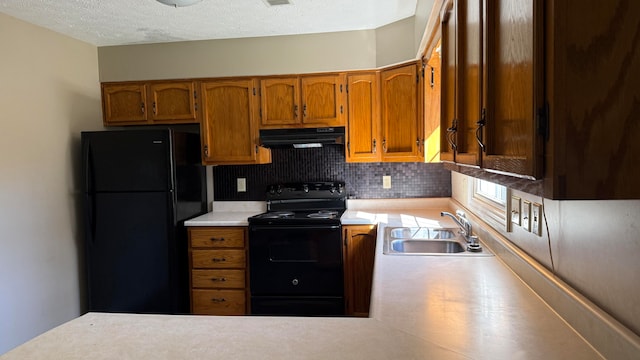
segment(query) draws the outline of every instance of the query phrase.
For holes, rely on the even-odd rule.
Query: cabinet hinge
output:
[[[194,90],[194,99],[197,99],[197,92],[198,91]]]
[[[420,75],[418,74],[416,74],[416,83],[419,83],[420,81]]]
[[[340,84],[340,91],[342,94],[343,90],[343,84]]]
[[[346,88],[346,93],[349,93],[349,87],[347,83]]]
[[[550,133],[549,124],[549,105],[546,101],[543,106],[538,109],[536,118],[536,122],[537,134],[543,138],[546,142],[549,138],[549,131]]]
[[[343,114],[343,105],[341,105],[340,108],[340,113]]]
[[[197,113],[198,110],[198,104],[196,101],[194,104],[194,108]]]
[[[255,87],[251,90],[253,90],[253,95],[256,96],[256,88]]]
[[[209,152],[208,145],[204,145],[204,153],[205,157],[209,158],[207,157],[209,157]]]

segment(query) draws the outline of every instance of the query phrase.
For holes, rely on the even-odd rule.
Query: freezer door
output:
[[[171,131],[164,129],[157,130],[140,130],[83,132],[82,137],[84,184],[86,192],[158,191],[165,191],[173,189],[173,181],[172,142]]]
[[[171,218],[170,200],[167,193],[99,193],[87,196],[88,216],[86,249],[87,257],[89,311],[164,313],[175,312],[177,297],[186,296],[179,291],[176,282],[178,269],[176,257],[187,255],[181,253],[177,245]]]

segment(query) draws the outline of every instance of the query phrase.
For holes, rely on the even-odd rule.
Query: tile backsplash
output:
[[[409,163],[346,163],[343,146],[326,146],[322,148],[300,149],[272,149],[272,163],[263,165],[233,165],[217,166],[213,167],[214,201],[258,201],[265,200],[265,192],[268,185],[280,183],[310,181],[345,181],[347,193],[350,198],[366,199],[395,198],[451,197],[451,172],[441,164]],[[382,189],[382,175],[391,175],[391,189]],[[237,178],[246,178],[246,192],[237,192]]]

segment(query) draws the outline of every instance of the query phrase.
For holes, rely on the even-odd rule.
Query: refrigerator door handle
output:
[[[93,244],[95,243],[96,233],[95,212],[96,214],[96,202],[93,195],[89,194],[85,194],[85,202],[87,205],[86,211],[87,213],[86,219],[87,233],[89,238],[87,243]]]
[[[92,189],[93,175],[91,169],[91,144],[88,140],[82,144],[83,148],[83,152],[82,167],[84,172],[83,176],[84,180],[84,193],[88,193],[94,189]]]

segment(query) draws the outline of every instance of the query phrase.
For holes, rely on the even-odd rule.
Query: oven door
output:
[[[249,232],[250,286],[252,296],[268,296],[283,297],[295,296],[318,297],[344,297],[343,277],[342,237],[340,224],[310,225],[277,225],[250,225]]]

